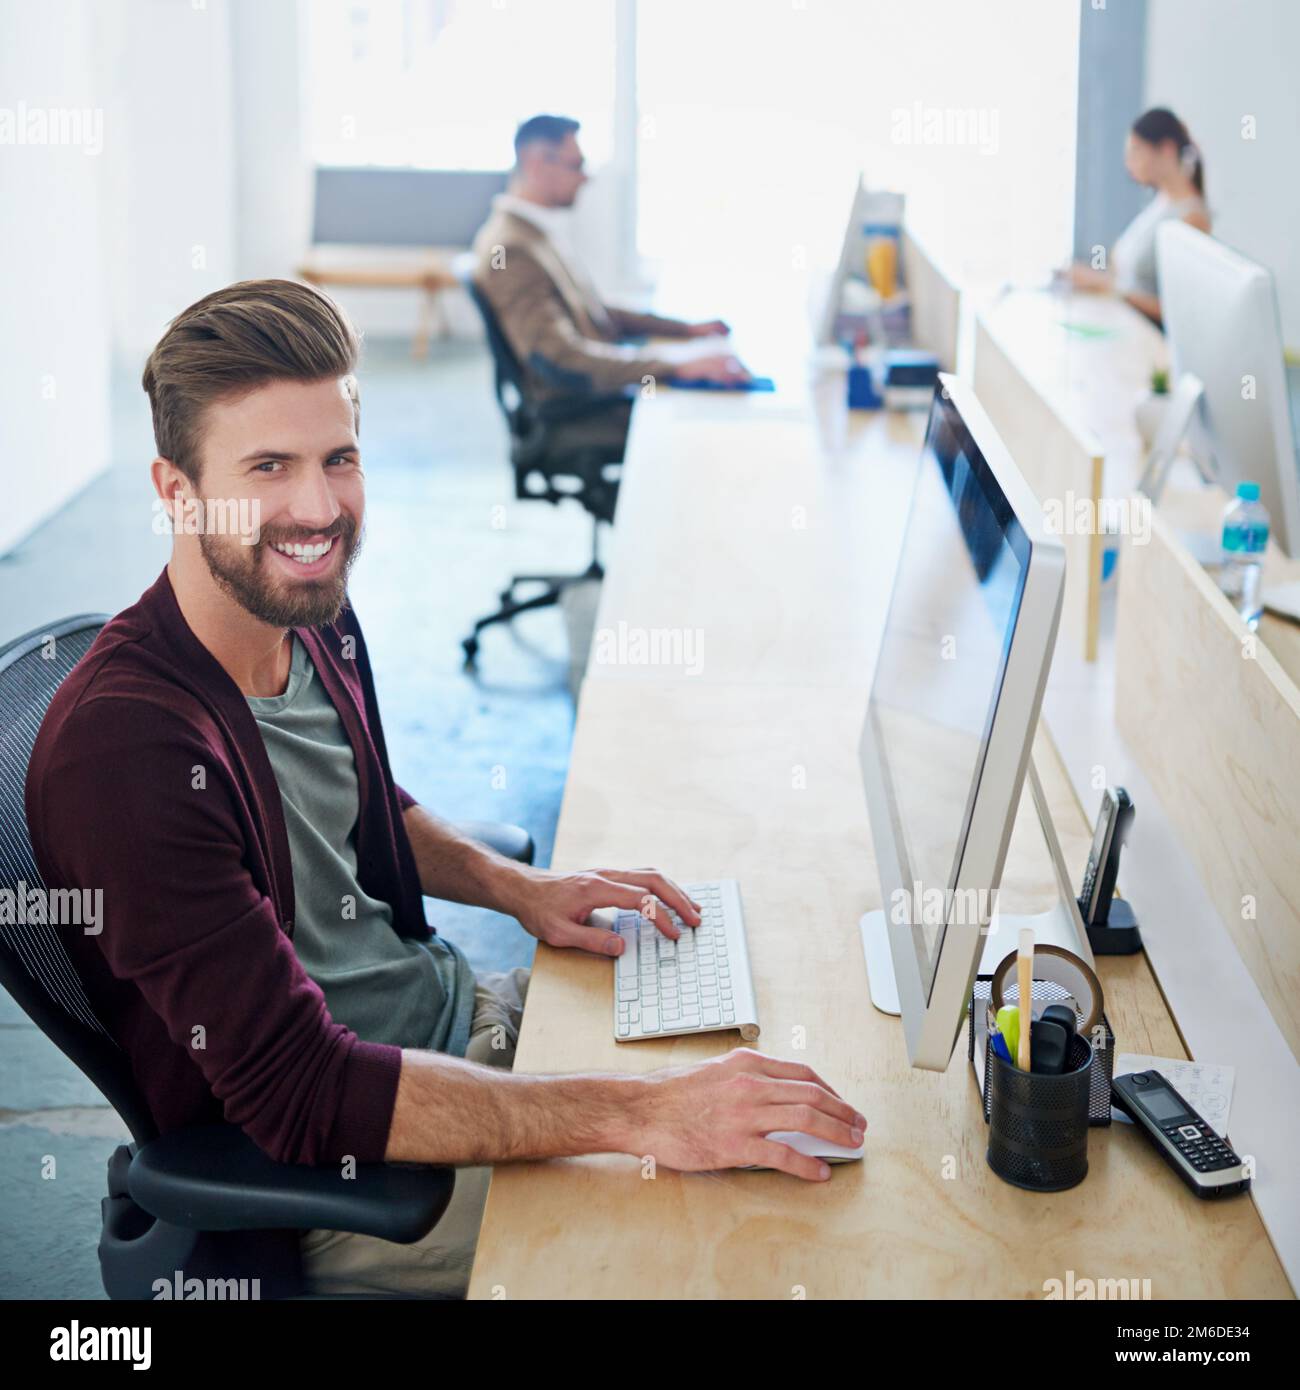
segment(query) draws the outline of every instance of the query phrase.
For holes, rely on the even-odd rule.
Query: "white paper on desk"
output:
[[[1113,1070],[1114,1076],[1149,1070],[1159,1071],[1189,1104],[1213,1127],[1222,1139],[1227,1136],[1235,1071],[1234,1066],[1122,1053],[1117,1055]],[[1112,1106],[1112,1119],[1126,1123],[1133,1123],[1127,1115]]]

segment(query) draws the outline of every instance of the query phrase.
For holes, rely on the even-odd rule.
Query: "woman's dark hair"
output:
[[[1132,126],[1132,134],[1155,147],[1169,141],[1173,143],[1185,167],[1190,165],[1189,172],[1197,192],[1204,196],[1204,180],[1203,161],[1199,149],[1192,141],[1186,125],[1171,111],[1165,108],[1151,108],[1136,119]]]

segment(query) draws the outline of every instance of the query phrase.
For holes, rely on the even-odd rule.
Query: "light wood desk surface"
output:
[[[619,623],[702,628],[706,653],[701,673],[592,663],[584,685],[554,859],[556,867],[656,863],[679,878],[734,876],[741,882],[765,1051],[809,1062],[868,1116],[867,1158],[814,1187],[777,1173],[645,1174],[636,1158],[609,1156],[502,1167],[493,1177],[469,1294],[473,1297],[790,1297],[800,1287],[811,1297],[1043,1297],[1045,1280],[1084,1277],[1150,1279],[1153,1297],[1289,1296],[1291,1290],[1251,1202],[1199,1203],[1125,1126],[1090,1131],[1090,1176],[1070,1193],[1030,1195],[997,1180],[985,1163],[986,1128],[962,1038],[944,1075],[909,1068],[900,1024],[871,1008],[857,925],[861,912],[880,904],[856,749],[893,560],[872,559],[903,524],[877,492],[906,500],[921,421],[872,415],[837,429],[746,398],[664,394],[657,413],[638,408],[597,630]],[[740,1041],[729,1033],[619,1045],[613,1041],[610,962],[539,946],[515,1066],[527,1071],[640,1071],[715,1055]],[[1108,1014],[1125,1051],[1186,1055],[1144,958],[1101,962]],[[1013,912],[1046,905],[1052,872],[1041,835],[1023,807],[1008,861],[1002,905]],[[1068,863],[1085,861],[1090,830],[1048,738],[1040,731],[1036,755]],[[815,546],[787,528],[791,507],[808,506]]]
[[[1104,445],[1106,465],[1104,485],[1107,496],[1124,497],[1135,487],[1143,466],[1143,448],[1134,417],[1138,403],[1150,391],[1152,372],[1169,368],[1168,346],[1160,330],[1123,300],[1108,295],[1020,290],[1006,293],[984,310],[985,320],[1033,383]]]
[[[690,674],[708,682],[867,683],[884,617],[880,594],[888,595],[926,417],[921,413],[849,413],[826,400],[792,408],[776,397],[720,397],[719,393],[662,392],[636,406],[616,526],[608,556],[587,680],[675,679],[688,674],[684,662],[637,662],[632,638],[684,634],[700,657]],[[842,400],[843,376],[838,376],[834,396]]]

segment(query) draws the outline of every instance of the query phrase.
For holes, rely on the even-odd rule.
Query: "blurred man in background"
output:
[[[489,302],[525,372],[530,393],[539,400],[613,392],[642,385],[646,380],[705,379],[724,385],[747,380],[750,375],[734,355],[707,351],[697,358],[669,356],[649,345],[628,344],[629,338],[714,338],[727,334],[727,325],[718,320],[694,323],[616,308],[605,304],[567,244],[569,210],[586,180],[583,155],[576,138],[579,122],[565,117],[539,115],[521,124],[514,139],[516,161],[507,193],[496,196],[491,214],[474,241],[475,282]],[[612,462],[621,458],[631,409],[631,400],[566,426],[566,443],[609,443]]]

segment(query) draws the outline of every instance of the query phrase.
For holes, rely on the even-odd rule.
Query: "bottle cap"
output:
[[[1251,502],[1259,501],[1260,489],[1258,483],[1244,480],[1237,485],[1236,494],[1241,499]]]

